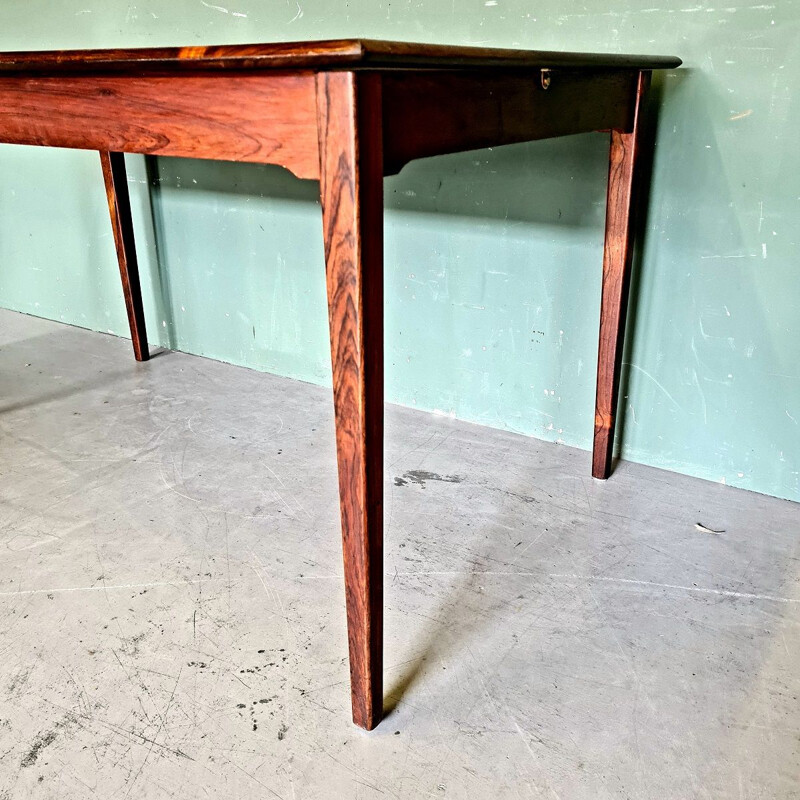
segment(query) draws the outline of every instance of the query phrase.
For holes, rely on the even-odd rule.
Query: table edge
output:
[[[365,39],[345,39],[296,42],[152,48],[0,52],[0,75],[89,72],[94,73],[137,73],[157,71],[167,72],[232,70],[255,71],[283,69],[310,69],[318,71],[361,69],[530,69],[539,68],[631,69],[645,70],[678,68],[682,62],[680,58],[669,56],[564,52],[413,43]]]

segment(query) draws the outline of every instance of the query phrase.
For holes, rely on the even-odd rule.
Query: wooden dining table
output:
[[[374,729],[383,714],[383,414],[384,392],[383,275],[383,180],[413,159],[593,131],[604,131],[610,142],[592,470],[594,478],[610,476],[636,208],[645,204],[647,189],[636,164],[641,148],[646,93],[653,70],[678,68],[682,61],[672,57],[497,49],[352,39],[290,43],[163,48],[0,53],[0,142],[97,150],[100,154],[135,358],[145,362],[149,354],[123,153],[188,157],[282,165],[300,178],[319,180],[327,282],[353,719],[361,728]]]

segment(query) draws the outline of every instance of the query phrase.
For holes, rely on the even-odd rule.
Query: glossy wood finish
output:
[[[636,196],[636,167],[642,123],[642,105],[650,80],[651,72],[643,71],[639,75],[634,103],[634,118],[632,132],[611,131],[600,325],[592,476],[603,480],[609,477],[612,463],[619,384],[625,329],[625,317],[630,281]]]
[[[181,75],[179,79],[163,76],[80,75],[25,77],[0,75],[0,141],[14,143],[275,164],[279,164],[302,178],[317,178],[319,174],[314,74],[303,72],[293,74],[247,75]]]
[[[215,46],[0,53],[0,72],[38,72],[63,74],[67,72],[108,71],[133,73],[190,70],[312,69],[316,71],[334,69],[443,69],[572,67],[587,68],[646,69],[675,68],[682,62],[678,58],[640,55],[580,53],[441,45],[361,39],[345,39],[283,43],[220,45]]]
[[[651,69],[678,67],[679,58],[451,47],[354,39],[284,44],[0,54],[0,141],[100,150],[136,358],[143,360],[148,353],[122,152],[280,164],[302,178],[319,178],[323,215],[353,715],[356,724],[371,730],[382,717],[383,535],[383,178],[415,158],[601,129],[612,131],[602,299],[593,475],[606,478],[610,468],[632,244],[633,194],[641,101]]]
[[[604,129],[631,130],[638,73],[634,71],[584,70],[550,70],[548,88],[543,87],[540,71],[488,72],[457,71],[387,72],[384,77],[384,133],[385,169],[388,175],[397,172],[408,161],[417,158]]]
[[[131,212],[124,157],[123,153],[101,151],[100,156],[118,261],[134,353],[137,362],[149,360],[149,354],[134,237]]]
[[[381,119],[381,76],[376,73],[332,72],[319,74],[317,81],[320,181],[329,314],[349,646],[353,722],[370,730],[382,719],[383,519],[383,181]]]

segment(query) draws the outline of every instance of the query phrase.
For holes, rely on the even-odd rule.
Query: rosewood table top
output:
[[[56,51],[10,52],[0,53],[0,71],[7,73],[62,73],[70,71],[152,72],[182,70],[250,70],[273,69],[349,70],[362,69],[478,69],[579,68],[670,69],[680,66],[681,60],[675,57],[528,50],[428,44],[364,39],[343,39],[305,42],[125,49],[96,49]]]

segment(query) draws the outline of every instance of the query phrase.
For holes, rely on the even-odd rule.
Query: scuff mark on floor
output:
[[[394,479],[395,486],[404,486],[410,483],[418,485],[424,489],[427,481],[436,481],[450,483],[460,483],[464,481],[464,476],[454,475],[443,475],[433,472],[421,470],[414,470],[403,473],[402,477],[398,476]]]
[[[23,758],[20,765],[23,769],[35,765],[41,751],[53,743],[57,736],[57,732],[52,730],[38,735],[34,740],[31,746]]]

